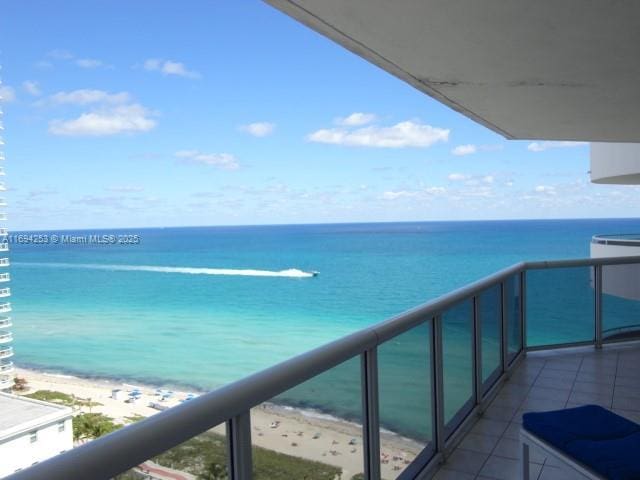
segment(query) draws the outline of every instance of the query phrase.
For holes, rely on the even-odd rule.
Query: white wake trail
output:
[[[21,265],[38,266],[56,268],[68,268],[89,269],[113,271],[137,271],[163,273],[170,273],[200,275],[219,275],[236,276],[269,277],[308,278],[318,275],[314,272],[307,272],[297,269],[288,269],[277,271],[250,269],[231,269],[188,267],[153,266],[143,265],[96,264],[54,263],[35,263],[14,262],[14,265]]]

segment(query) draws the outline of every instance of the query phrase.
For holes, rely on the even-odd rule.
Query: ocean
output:
[[[47,371],[149,384],[187,387],[197,391],[210,390],[389,317],[519,261],[588,257],[591,236],[600,233],[632,233],[640,231],[640,219],[435,222],[223,227],[163,228],[19,233],[49,236],[47,244],[19,243],[18,232],[13,234],[10,256],[15,364]],[[416,427],[410,416],[411,409],[424,409],[422,394],[430,379],[415,379],[427,358],[422,340],[429,334],[426,327],[407,334],[405,348],[400,341],[387,345],[381,353],[381,386],[383,426],[409,435],[428,437],[424,427]],[[357,419],[359,378],[358,361],[353,361],[282,397],[282,402]],[[139,244],[51,243],[51,235],[85,238],[92,235],[131,239],[125,235],[138,235]]]

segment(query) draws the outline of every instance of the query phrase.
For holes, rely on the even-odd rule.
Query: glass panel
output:
[[[444,421],[450,431],[456,424],[448,425],[473,397],[473,380],[474,376],[473,361],[473,304],[471,298],[453,307],[442,315],[444,403]]]
[[[630,264],[628,265],[617,265],[603,266],[602,271],[603,292],[602,301],[603,329],[604,339],[617,339],[635,337],[640,335],[640,264]]]
[[[355,357],[251,410],[254,480],[315,479],[319,480],[348,479],[364,471],[362,440],[362,410],[360,357]]]
[[[502,308],[501,289],[501,285],[499,284],[484,291],[480,296],[478,300],[478,311],[480,322],[480,330],[482,342],[481,347],[482,369],[482,377],[483,385],[490,378],[492,374],[500,369],[501,365]]]
[[[527,271],[527,323],[527,346],[540,346],[588,341],[593,341],[595,334],[594,305],[594,292],[591,279],[591,267],[566,268],[533,270]]]
[[[430,339],[431,335],[431,320],[382,344],[378,349],[379,393],[381,464],[381,477],[389,480],[397,477],[432,440],[432,373]]]
[[[225,431],[225,425],[221,424],[213,429],[195,437],[141,464],[135,468],[116,476],[115,480],[138,480],[150,478],[175,479],[199,479],[224,480],[228,479],[227,466],[227,447]]]
[[[507,332],[508,352],[510,360],[522,350],[522,338],[521,309],[520,274],[515,274],[505,281],[506,310],[507,322]]]

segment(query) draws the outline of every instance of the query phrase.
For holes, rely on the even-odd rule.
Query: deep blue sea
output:
[[[140,244],[20,244],[13,239],[10,253],[16,364],[45,370],[163,385],[187,385],[200,390],[211,389],[382,320],[519,261],[588,257],[590,237],[598,233],[634,233],[640,231],[640,219],[442,222],[271,226],[170,228],[36,232],[47,235],[139,235]],[[422,354],[388,345],[389,361],[380,370],[391,382],[380,381],[388,411],[406,408],[396,399],[406,397],[404,378],[414,376]],[[299,404],[347,413],[344,398],[335,393],[348,389],[343,377],[331,379],[331,388],[314,387],[295,396]],[[358,387],[357,362],[344,369]],[[319,276],[304,276],[301,272],[319,271]]]

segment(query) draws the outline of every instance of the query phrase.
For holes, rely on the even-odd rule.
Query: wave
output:
[[[68,268],[89,269],[113,271],[140,271],[145,272],[168,273],[199,275],[218,275],[237,276],[270,277],[307,278],[316,276],[317,272],[308,272],[297,269],[288,269],[277,271],[250,269],[227,269],[217,268],[183,267],[157,266],[139,265],[101,264],[52,263],[22,262],[14,262],[13,265],[37,266],[56,268]]]

